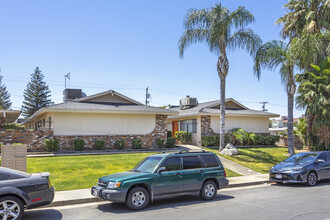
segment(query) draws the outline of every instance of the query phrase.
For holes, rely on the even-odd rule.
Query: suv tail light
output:
[[[227,177],[225,168],[224,171],[224,176]]]

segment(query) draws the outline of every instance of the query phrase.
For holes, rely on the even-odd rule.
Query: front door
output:
[[[178,130],[178,121],[172,121],[172,137],[175,137],[175,134]]]
[[[181,192],[183,188],[183,184],[181,174],[181,157],[172,157],[167,159],[166,159],[162,165],[159,167],[165,167],[166,171],[159,173],[154,173],[154,179],[152,189],[155,196],[170,194]]]

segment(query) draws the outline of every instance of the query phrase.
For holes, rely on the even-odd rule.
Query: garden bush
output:
[[[173,137],[172,136],[172,131],[167,131],[167,138]]]
[[[59,141],[56,139],[45,139],[44,144],[45,142],[45,150],[49,152],[53,152],[58,150],[59,148]]]
[[[175,134],[176,139],[182,143],[183,144],[188,144],[191,140],[191,133],[186,131],[177,131]]]
[[[170,136],[167,140],[166,146],[169,148],[174,148],[176,145],[176,138],[171,137]]]
[[[119,139],[115,141],[116,148],[119,149],[124,149],[125,145],[125,141],[121,139]]]
[[[141,149],[142,147],[142,140],[138,139],[133,139],[132,142],[133,149]]]
[[[81,139],[75,139],[74,141],[73,139],[74,149],[76,151],[80,151],[84,150],[85,141]]]
[[[164,145],[165,140],[163,139],[157,138],[156,141],[156,145],[159,147],[163,147]]]
[[[104,150],[105,148],[105,142],[107,141],[103,140],[96,140],[95,142],[95,146],[97,150]]]
[[[202,136],[201,140],[202,142],[202,146],[206,146],[204,147],[211,146],[219,146],[219,135],[211,135],[207,136]]]

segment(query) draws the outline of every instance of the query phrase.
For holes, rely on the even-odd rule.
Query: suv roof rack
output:
[[[192,153],[211,153],[209,151],[201,150],[202,151],[198,151],[192,150],[194,151],[190,150],[181,150],[178,152],[174,154]]]

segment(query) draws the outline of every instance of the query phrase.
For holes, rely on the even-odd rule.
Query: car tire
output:
[[[5,218],[5,214],[8,217],[13,217],[8,219],[13,219],[18,220],[22,219],[22,218],[24,214],[24,205],[22,201],[22,200],[17,197],[13,196],[2,196],[4,197],[0,197],[0,211],[4,211],[0,216],[1,219],[6,219],[8,218]]]
[[[130,190],[127,196],[126,200],[126,204],[128,207],[129,208],[133,210],[138,210],[143,209],[147,207],[149,203],[149,199],[150,197],[148,192],[145,188],[141,187],[134,187],[134,188]]]
[[[317,174],[313,171],[312,171],[307,175],[307,179],[306,183],[308,186],[312,186],[316,185],[317,181]]]
[[[205,200],[211,200],[215,198],[217,194],[217,187],[214,181],[210,180],[209,180],[204,183],[200,192],[200,196]]]

